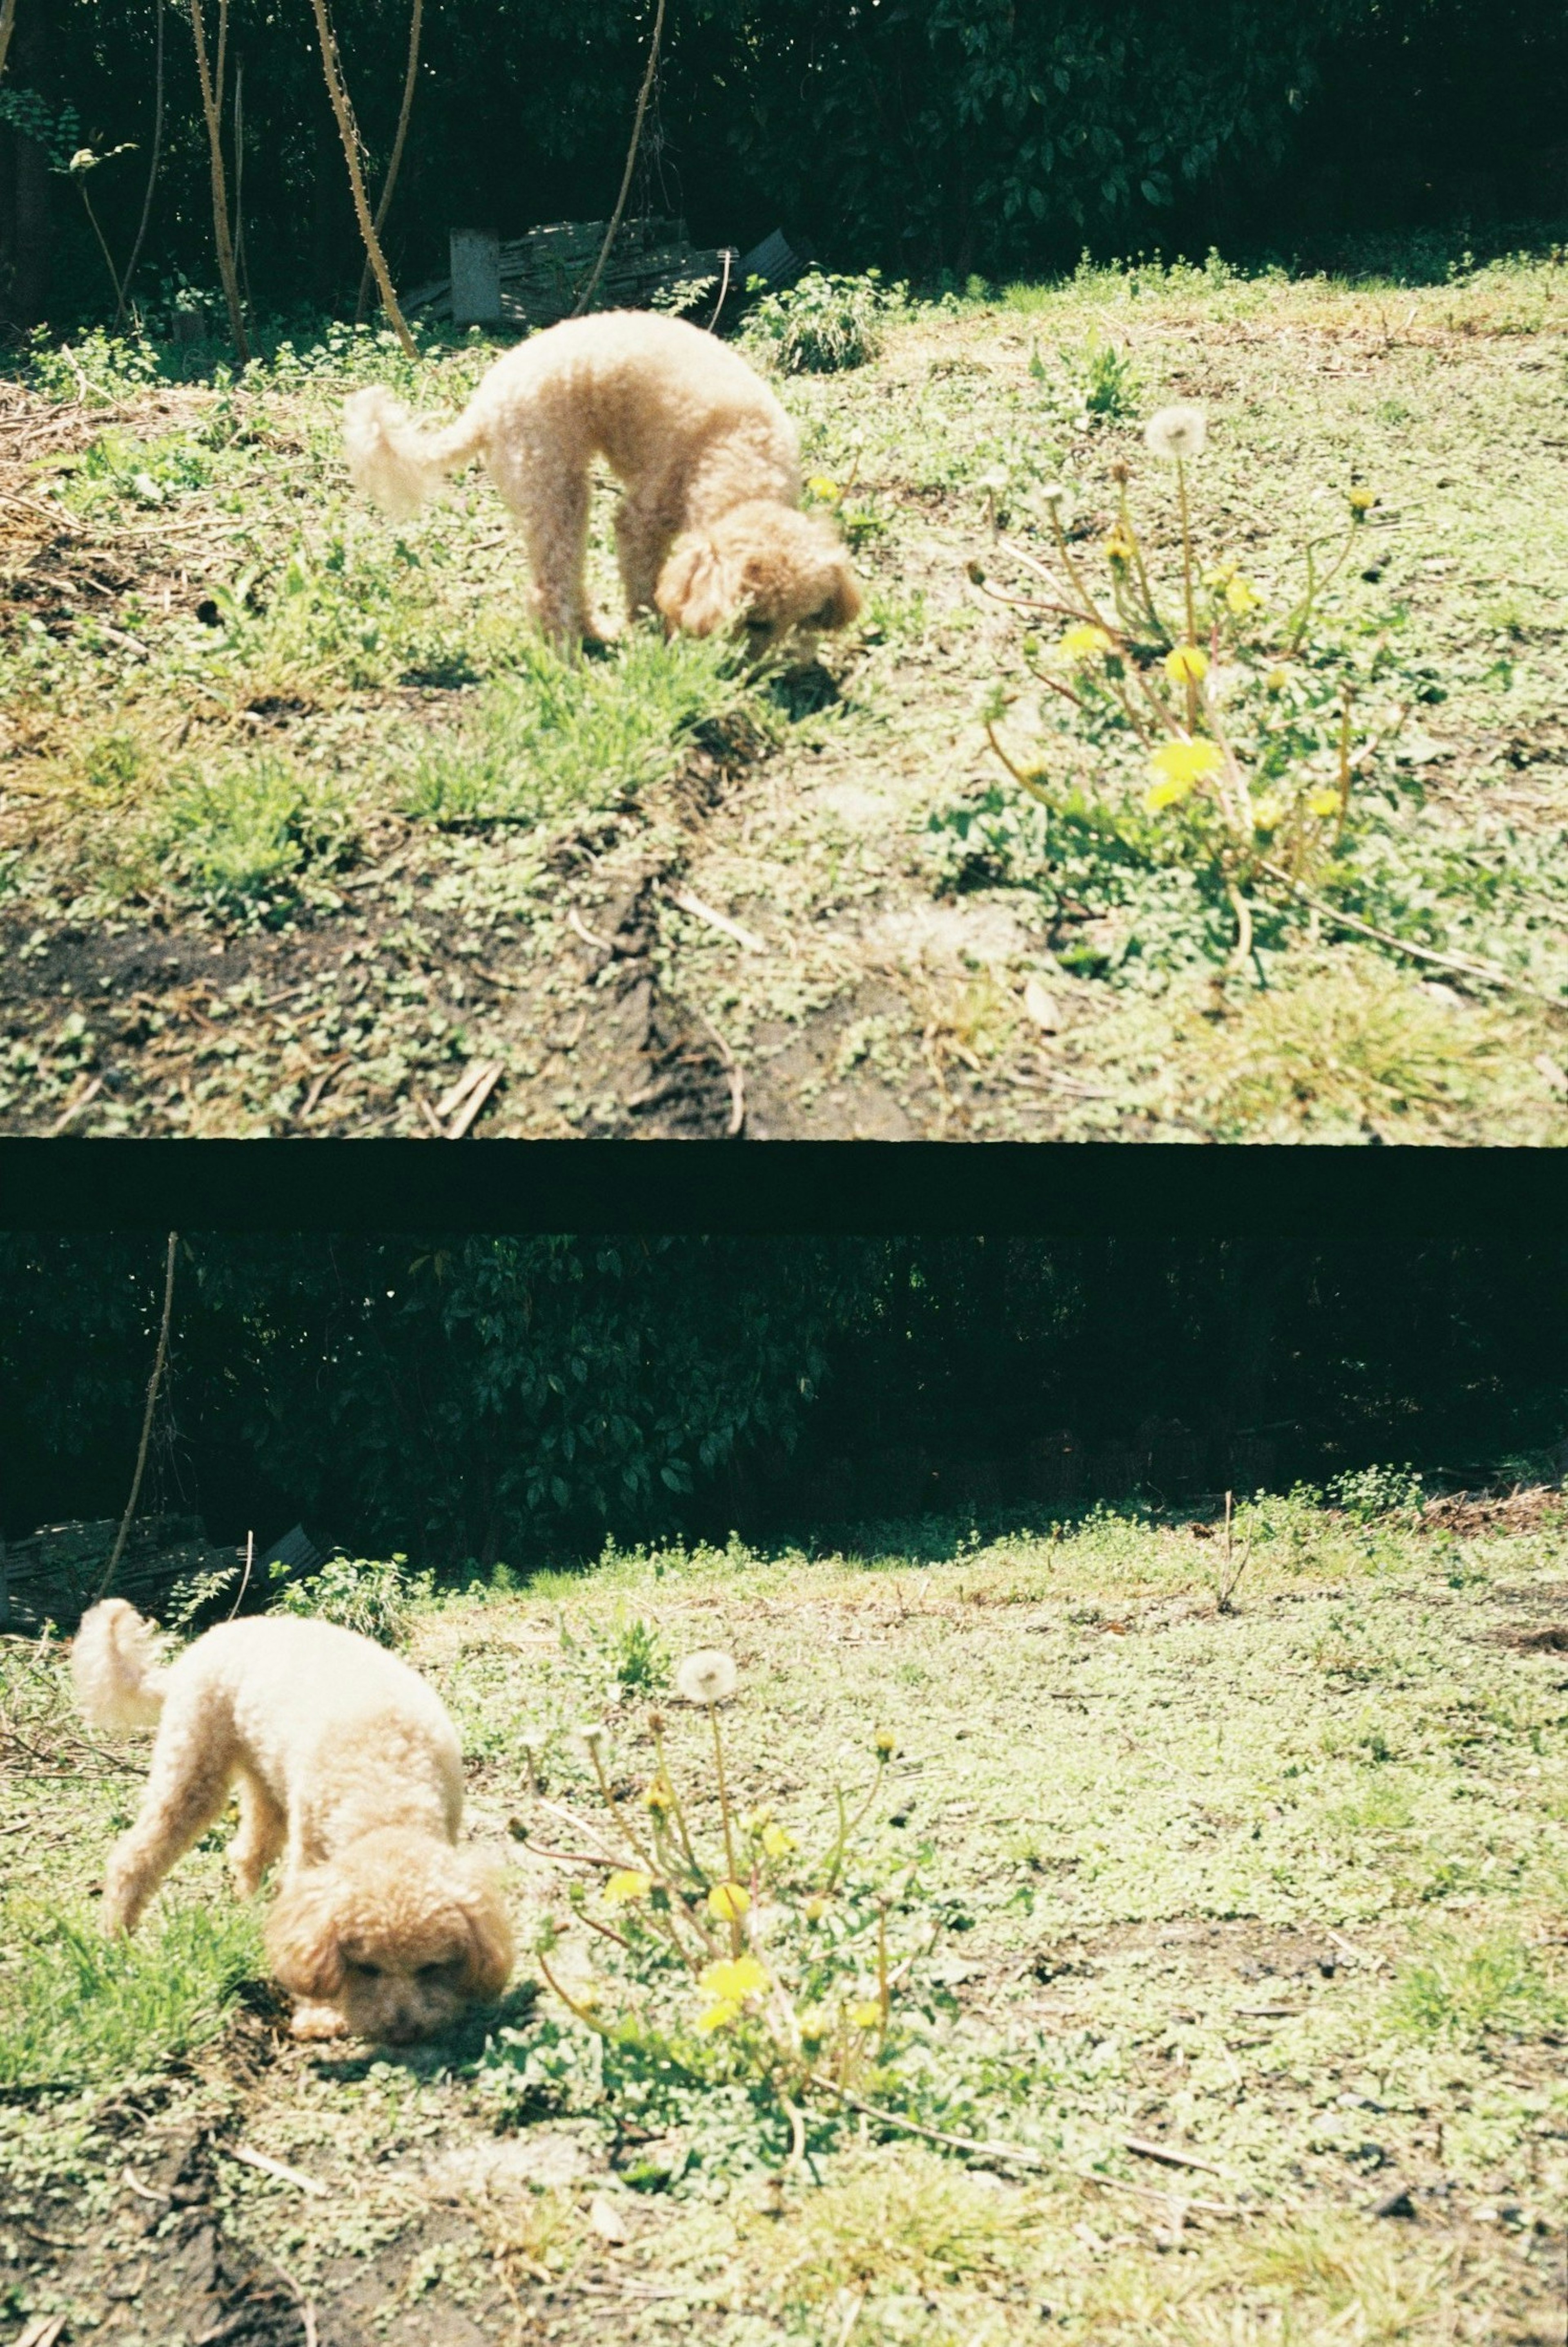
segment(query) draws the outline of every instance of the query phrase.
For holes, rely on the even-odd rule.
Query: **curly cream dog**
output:
[[[365,1638],[320,1621],[284,1616],[239,1619],[208,1631],[166,1668],[152,1629],[125,1600],[108,1599],[85,1615],[72,1650],[73,1676],[83,1713],[103,1729],[158,1726],[140,1813],[109,1856],[102,1913],[105,1931],[131,1932],[167,1871],[221,1813],[237,1785],[241,1821],[228,1858],[239,1895],[253,1896],[269,1864],[282,1856],[282,1891],[267,1924],[266,1947],[279,1981],[302,2002],[292,2021],[295,2034],[411,2042],[452,2022],[468,2000],[498,1995],[512,1968],[513,1935],[497,1889],[476,1859],[455,1849],[463,1800],[461,1750],[453,1725],[435,1692],[408,1666]]]
[[[694,326],[654,314],[619,311],[563,322],[531,337],[492,365],[458,420],[442,431],[421,431],[383,389],[361,390],[345,403],[343,436],[354,483],[398,519],[411,516],[449,472],[478,455],[524,532],[540,623],[559,644],[592,638],[584,582],[590,460],[602,456],[626,488],[615,522],[620,570],[630,616],[656,608],[669,627],[702,636],[743,616],[754,649],[851,623],[862,602],[842,544],[827,522],[801,514],[798,443],[794,426],[774,395],[735,350]]]

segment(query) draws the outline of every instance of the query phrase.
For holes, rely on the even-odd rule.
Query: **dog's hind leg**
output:
[[[132,1932],[160,1882],[179,1859],[221,1814],[234,1777],[236,1755],[227,1717],[216,1721],[199,1700],[166,1706],[153,1751],[148,1782],[137,1820],[110,1851],[100,1916],[106,1932]]]
[[[561,648],[569,651],[597,635],[589,619],[585,577],[589,487],[586,466],[569,462],[543,436],[499,441],[492,446],[486,460],[496,486],[521,528],[532,575],[534,609],[544,632]]]
[[[239,1780],[240,1825],[228,1853],[228,1861],[237,1894],[243,1899],[253,1897],[267,1870],[283,1850],[288,1826],[283,1811],[256,1777],[243,1770]]]

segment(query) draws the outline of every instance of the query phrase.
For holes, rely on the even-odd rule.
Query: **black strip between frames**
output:
[[[1558,1235],[1568,1220],[1568,1156],[1560,1151],[1100,1144],[772,1143],[749,1148],[695,1143],[543,1142],[504,1143],[69,1141],[0,1141],[0,1227],[21,1231],[197,1228],[264,1231],[422,1229],[742,1234],[1010,1233],[1045,1236],[1276,1236],[1371,1241],[1437,1236],[1478,1239]]]

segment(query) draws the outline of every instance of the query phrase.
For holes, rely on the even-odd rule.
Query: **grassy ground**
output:
[[[478,1134],[656,1133],[856,1136],[1559,1141],[1565,1126],[1563,586],[1568,578],[1568,277],[1558,251],[1408,284],[1136,267],[905,312],[870,365],[784,382],[823,500],[842,504],[869,591],[866,620],[806,678],[748,685],[706,647],[638,641],[607,661],[562,670],[532,644],[503,510],[475,478],[401,534],[348,497],[335,436],[343,389],[374,378],[449,411],[488,354],[450,349],[408,369],[384,340],[338,333],[224,387],[136,379],[138,361],[88,345],[0,388],[0,550],[10,600],[0,643],[0,1127],[87,1133],[426,1133],[464,1070],[498,1064]],[[1366,671],[1365,718],[1405,717],[1358,788],[1358,864],[1334,899],[1385,938],[1260,904],[1255,958],[1227,969],[1234,927],[1182,860],[1040,817],[989,752],[977,712],[1000,684],[1013,750],[1115,797],[1122,778],[1034,711],[1018,618],[965,575],[976,558],[1007,589],[1049,543],[1040,490],[1064,477],[1086,566],[1114,515],[1111,466],[1125,458],[1164,574],[1177,548],[1172,481],[1142,448],[1143,419],[1173,398],[1202,403],[1212,437],[1194,478],[1199,557],[1239,560],[1280,611],[1296,594],[1302,539],[1337,524],[1353,483],[1376,495],[1363,545],[1322,606],[1333,654]],[[596,578],[609,607],[608,498],[597,508]]]
[[[565,1934],[550,1963],[578,1993],[591,1964],[614,2007],[620,1959],[567,1901],[568,1868],[540,1848],[579,1848],[605,1820],[577,1726],[603,1717],[619,1799],[649,1778],[648,1703],[682,1652],[722,1644],[741,1671],[724,1730],[736,1805],[765,1804],[814,1850],[831,1826],[833,1785],[866,1782],[875,1729],[899,1747],[866,1829],[867,1870],[893,1885],[892,1953],[927,1946],[894,2000],[909,2023],[874,2098],[944,2132],[1012,2149],[965,2153],[816,2106],[801,2164],[739,2088],[695,2085],[677,2063],[613,2064],[522,1963],[507,2006],[447,2044],[392,2055],[293,2045],[255,1967],[255,1918],[227,1902],[216,1834],[183,1864],[129,1952],[98,1950],[89,1904],[108,1840],[135,1803],[136,1766],[73,1735],[30,1648],[5,1648],[4,1933],[0,1941],[0,2311],[120,2342],[610,2339],[1009,2343],[1040,2337],[1128,2346],[1560,2341],[1564,2310],[1568,1997],[1568,1514],[1557,1496],[1356,1515],[1277,1500],[1241,1512],[1245,1571],[1222,1613],[1224,1544],[1214,1525],[1100,1517],[1057,1535],[923,1528],[917,1546],[806,1557],[729,1551],[611,1559],[597,1572],[415,1608],[409,1650],[455,1708],[469,1758],[472,1831],[506,1856],[525,1939],[552,1910]],[[700,1840],[715,1829],[704,1721],[673,1706],[667,1735]]]

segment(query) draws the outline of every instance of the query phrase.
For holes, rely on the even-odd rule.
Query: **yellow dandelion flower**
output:
[[[808,493],[815,498],[825,501],[836,501],[841,493],[838,484],[829,477],[819,474],[810,477],[806,484]]]
[[[1113,641],[1104,629],[1097,625],[1083,622],[1068,630],[1061,640],[1058,649],[1070,661],[1077,664],[1104,658],[1114,651]]]
[[[1222,770],[1223,757],[1216,745],[1210,741],[1181,739],[1164,743],[1149,756],[1149,766],[1158,783],[1181,783],[1190,789]]]
[[[1229,579],[1225,588],[1225,600],[1228,609],[1235,617],[1245,617],[1262,607],[1263,598],[1252,581],[1240,574]]]
[[[1265,675],[1264,682],[1266,689],[1272,693],[1277,693],[1285,690],[1289,681],[1288,671],[1282,665],[1276,663],[1269,668]]]
[[[776,1824],[769,1824],[764,1829],[761,1837],[763,1850],[768,1858],[775,1860],[787,1857],[798,1848],[796,1837],[787,1829]]]
[[[721,2000],[708,2005],[698,2016],[695,2025],[700,2032],[708,2033],[728,2026],[740,2017],[742,2007],[732,2001]]]
[[[1306,802],[1307,811],[1317,817],[1329,817],[1339,814],[1341,803],[1339,791],[1327,787],[1321,787],[1309,794]]]
[[[890,1731],[884,1729],[876,1732],[874,1746],[877,1758],[882,1760],[887,1760],[896,1755],[897,1748],[896,1739]]]
[[[1151,811],[1159,812],[1179,803],[1191,795],[1194,784],[1186,779],[1171,778],[1154,784],[1145,793],[1145,805]]]
[[[1363,486],[1355,486],[1348,493],[1348,500],[1353,515],[1362,519],[1376,503],[1376,496],[1372,490]]]
[[[1165,656],[1163,666],[1167,676],[1178,683],[1201,683],[1208,672],[1209,665],[1207,655],[1195,644],[1184,644],[1175,648]]]
[[[814,1925],[821,1921],[827,1911],[829,1902],[825,1896],[815,1895],[805,1901],[803,1912],[807,1922]]]
[[[1102,550],[1107,560],[1112,567],[1125,567],[1131,565],[1134,558],[1135,548],[1132,540],[1122,530],[1115,530],[1105,539]]]
[[[725,1922],[737,1922],[746,1914],[752,1903],[749,1891],[741,1884],[733,1881],[716,1884],[708,1894],[706,1903],[710,1911],[716,1917]]]
[[[652,1881],[647,1874],[635,1870],[620,1870],[610,1876],[604,1886],[604,1896],[612,1903],[619,1904],[638,1901],[647,1897],[652,1889]]]
[[[864,2001],[851,2005],[848,2009],[848,2019],[854,2027],[865,2031],[877,2030],[882,2026],[883,2017],[880,2004],[875,2001]]]
[[[669,1811],[672,1805],[672,1797],[669,1787],[661,1780],[653,1780],[647,1788],[642,1796],[642,1803],[650,1811],[661,1815]]]
[[[755,1956],[746,1955],[737,1959],[719,1961],[704,1968],[699,1977],[699,1984],[706,1994],[716,2001],[741,2004],[748,1997],[764,1993],[771,1984],[770,1976]]]

